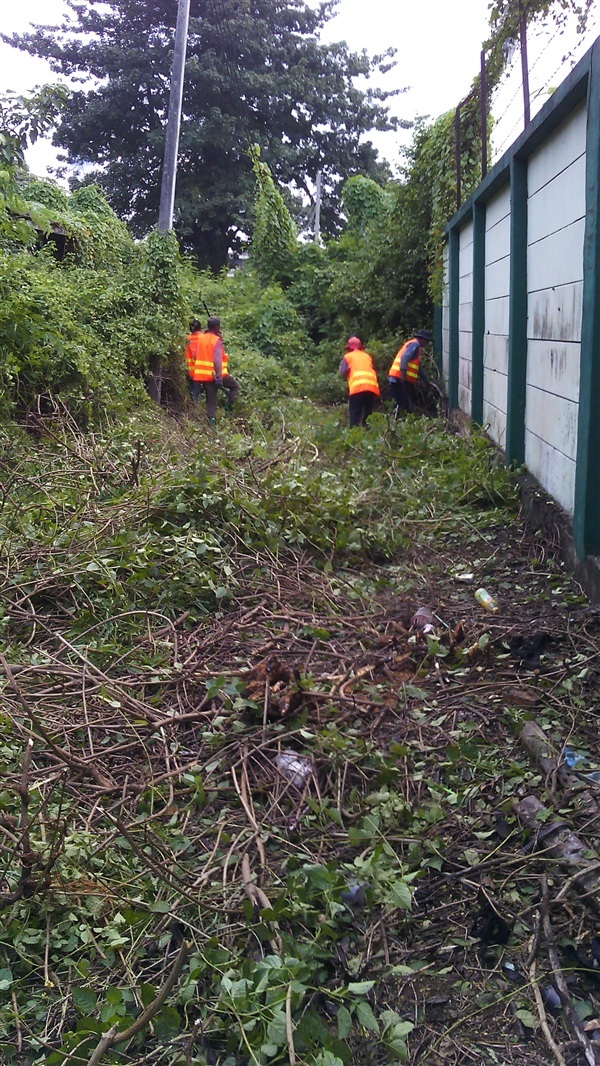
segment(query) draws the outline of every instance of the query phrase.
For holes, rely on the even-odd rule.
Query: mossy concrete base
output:
[[[563,560],[593,605],[600,605],[600,556],[588,556],[582,560],[578,557],[576,552],[572,518],[542,487],[535,477],[529,473],[522,473],[515,476],[519,489],[523,517],[528,527],[534,531],[539,530],[543,533],[546,548]],[[471,432],[471,421],[468,415],[456,408],[450,410],[447,421],[452,431],[463,437],[468,438]],[[500,455],[504,457],[503,451],[489,438],[491,444]]]
[[[600,604],[600,556],[588,556],[583,560],[578,558],[575,548],[572,519],[549,494],[545,491],[531,474],[526,473],[517,476],[523,513],[527,525],[534,530],[540,530],[544,535],[546,544],[549,549],[559,555],[573,572],[574,576],[593,605]]]

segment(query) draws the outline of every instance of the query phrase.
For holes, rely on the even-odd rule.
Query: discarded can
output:
[[[474,595],[475,599],[484,610],[494,613],[498,611],[498,607],[496,602],[492,596],[483,588],[479,588]]]

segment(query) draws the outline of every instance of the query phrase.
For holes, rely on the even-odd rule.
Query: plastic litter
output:
[[[585,761],[585,757],[570,748],[566,747],[563,750],[562,757],[565,765],[569,768],[575,767]]]
[[[554,986],[549,984],[541,988],[541,994],[543,1002],[547,1008],[553,1011],[557,1011],[561,1009],[562,1003],[559,995]]]
[[[463,583],[468,584],[473,582],[475,577],[474,573],[470,572],[466,572],[464,573],[459,573],[454,575],[454,580],[459,583]]]
[[[283,751],[275,758],[275,765],[279,772],[292,784],[297,787],[302,787],[309,778],[313,768],[311,759],[300,755],[293,751]]]
[[[365,905],[366,899],[364,888],[364,883],[352,880],[348,882],[348,888],[341,893],[341,901],[351,908],[360,908]]]
[[[418,608],[412,617],[411,622],[411,627],[422,629],[424,632],[428,626],[427,632],[435,632],[434,626],[435,617],[431,608],[424,606]]]
[[[475,599],[483,609],[489,612],[494,613],[498,611],[498,606],[494,598],[483,588],[479,588],[474,595]]]

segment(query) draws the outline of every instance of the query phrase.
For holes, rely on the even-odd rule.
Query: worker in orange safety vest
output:
[[[220,326],[220,319],[215,316],[208,318],[206,331],[202,331],[200,322],[195,318],[190,324],[190,332],[186,340],[185,354],[190,392],[193,400],[197,401],[202,388],[206,397],[207,420],[212,424],[216,423],[217,391],[221,386],[228,391],[228,407],[231,409],[239,391],[238,381],[228,373],[228,357],[224,350]]]
[[[380,395],[380,391],[376,373],[371,355],[364,350],[361,340],[355,336],[351,336],[348,341],[339,368],[340,375],[348,381],[349,407],[349,422],[351,427],[365,424],[373,410],[376,402]]]
[[[388,378],[390,393],[398,411],[403,410],[410,411],[414,410],[414,384],[419,379],[429,384],[429,380],[420,365],[421,351],[432,339],[432,333],[426,329],[421,329],[415,333],[414,337],[406,342],[397,353],[388,373]]]

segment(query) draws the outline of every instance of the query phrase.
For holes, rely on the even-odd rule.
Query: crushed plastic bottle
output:
[[[573,768],[585,761],[585,756],[583,756],[569,747],[565,747],[563,750],[562,757],[565,765],[569,768]]]
[[[305,784],[311,773],[313,768],[311,759],[300,755],[293,751],[283,751],[275,758],[275,765],[281,774],[294,786],[300,788]]]
[[[494,598],[483,588],[479,588],[474,595],[475,599],[483,609],[489,612],[494,613],[498,611],[498,606]]]

